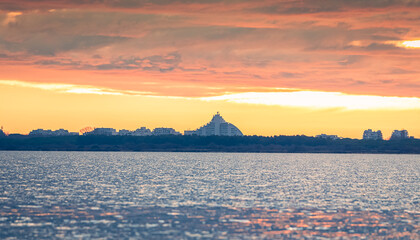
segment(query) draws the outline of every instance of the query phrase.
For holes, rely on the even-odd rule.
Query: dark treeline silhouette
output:
[[[143,137],[133,136],[74,136],[52,137],[35,137],[19,135],[0,137],[0,150],[32,150],[55,151],[181,151],[204,152],[268,152],[291,153],[413,153],[420,154],[420,139],[408,139],[396,141],[345,139],[334,140],[302,136],[276,136],[272,137],[252,136],[233,137],[215,136],[202,137],[200,136],[176,136],[172,135],[162,136],[147,136]]]

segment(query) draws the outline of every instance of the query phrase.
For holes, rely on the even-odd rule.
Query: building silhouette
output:
[[[111,136],[118,135],[116,129],[110,128],[95,128],[93,131],[84,133],[83,135],[94,135],[107,136]]]
[[[132,135],[133,132],[125,129],[122,129],[118,131],[118,135],[121,136],[127,136]]]
[[[205,125],[197,129],[192,131],[188,130],[184,131],[184,135],[188,135],[209,136],[215,135],[218,136],[243,136],[242,132],[234,125],[225,121],[218,111],[213,117],[211,121]]]
[[[319,134],[321,135],[316,135],[316,138],[328,139],[335,140],[341,139],[336,135],[331,135],[323,134]]]
[[[367,129],[369,130],[365,130],[363,134],[363,140],[383,140],[382,132],[380,130],[376,131],[372,131],[372,129]]]
[[[133,131],[131,135],[134,136],[148,136],[152,135],[152,134],[151,130],[145,127],[140,127],[142,128],[139,128],[134,131]]]
[[[109,136],[144,136],[157,135],[155,136],[164,135],[180,135],[182,134],[176,131],[172,128],[156,128],[152,131],[144,126],[133,131],[122,129],[118,131],[116,129],[112,128],[96,128],[90,132],[86,132],[82,135]]]
[[[391,136],[390,140],[398,140],[407,139],[409,138],[408,131],[406,130],[394,130]]]
[[[42,129],[35,129],[37,130],[33,130],[28,134],[31,136],[72,136],[79,135],[79,133],[77,132],[70,132],[67,130],[63,129],[59,129],[54,131],[49,129],[46,130]]]
[[[156,128],[152,131],[152,135],[157,135],[155,136],[164,135],[181,135],[181,133],[176,131],[172,128],[165,128],[161,127],[163,128]]]

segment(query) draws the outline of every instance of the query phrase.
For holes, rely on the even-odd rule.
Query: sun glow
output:
[[[21,81],[11,80],[0,80],[0,85],[14,86],[19,87],[35,88],[44,90],[55,91],[63,93],[84,94],[108,95],[144,95],[151,94],[150,92],[128,91],[118,90],[106,88],[103,88],[86,85],[63,84],[57,83],[33,83]]]
[[[397,43],[398,46],[408,48],[420,48],[420,40],[413,40],[411,41],[405,41]]]
[[[420,98],[410,97],[389,97],[381,96],[359,95],[351,95],[338,92],[303,91],[296,91],[292,92],[251,92],[225,95],[212,97],[202,98],[203,100],[212,101],[217,100],[238,103],[285,106],[290,107],[321,108],[341,108],[351,110],[385,109],[420,109]]]
[[[399,110],[420,109],[420,98],[414,97],[395,97],[367,95],[355,95],[338,92],[330,92],[314,91],[294,89],[286,89],[289,91],[282,91],[274,88],[272,92],[246,92],[207,97],[180,97],[156,95],[152,92],[145,92],[126,90],[122,90],[84,85],[65,84],[57,83],[37,83],[12,80],[0,80],[0,85],[29,88],[33,88],[61,93],[72,94],[106,95],[123,96],[133,96],[172,99],[197,100],[211,102],[218,102],[222,101],[239,104],[252,104],[272,106],[293,107],[317,109],[330,108],[338,108],[348,110],[359,110],[380,109],[384,110],[388,109]]]

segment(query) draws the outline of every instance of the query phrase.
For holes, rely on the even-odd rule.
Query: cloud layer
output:
[[[199,2],[186,0],[170,1],[163,0],[155,1],[110,0],[94,1],[7,0],[0,3],[0,72],[4,79],[17,79],[28,82],[45,82],[68,84],[85,84],[101,88],[119,89],[125,91],[153,92],[158,95],[169,96],[198,97],[219,96],[228,93],[253,92],[265,92],[277,88],[307,89],[320,91],[383,96],[420,97],[420,72],[417,67],[420,63],[420,49],[416,41],[420,40],[420,0],[377,0],[271,1],[240,1],[209,0]],[[11,71],[11,65],[21,71]]]
[[[149,92],[128,91],[106,88],[102,88],[86,85],[63,84],[43,83],[34,83],[11,80],[0,80],[0,86],[12,86],[24,88],[33,88],[61,93],[74,94],[107,95],[152,97],[189,100],[198,100],[212,102],[226,102],[244,104],[276,106],[299,108],[322,109],[330,109],[332,108],[346,110],[420,110],[420,98],[412,97],[390,97],[366,95],[353,95],[336,92],[306,91],[291,89],[279,89],[275,92],[246,92],[209,97],[178,97],[156,96],[155,93]]]

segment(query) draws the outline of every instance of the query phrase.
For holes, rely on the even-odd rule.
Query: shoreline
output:
[[[77,152],[84,153],[82,152],[91,153],[213,153],[246,154],[259,154],[257,153],[264,154],[330,154],[345,155],[349,154],[358,155],[420,155],[420,153],[402,153],[372,152],[262,152],[264,151],[258,152],[245,152],[234,151],[230,152],[224,151],[170,151],[166,150],[150,151],[151,150],[138,151],[132,150],[134,151],[104,150],[18,150],[0,149],[0,152]]]
[[[215,136],[206,137],[192,136],[168,136],[147,136],[143,137],[129,136],[61,136],[46,137],[24,136],[12,136],[0,138],[0,150],[7,151],[69,151],[92,152],[189,152],[242,153],[318,153],[323,154],[327,153],[336,154],[420,154],[420,139],[391,140],[389,141],[381,140],[377,141],[373,140],[345,139],[332,140],[303,136],[278,136],[272,137],[250,136],[233,137]]]

